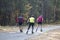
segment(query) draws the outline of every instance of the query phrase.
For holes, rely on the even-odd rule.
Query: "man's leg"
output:
[[[39,27],[39,22],[38,25],[36,29],[36,33]]]
[[[30,24],[32,25],[32,35],[34,32],[33,31],[34,27],[34,23]]]
[[[24,32],[22,31],[23,27],[22,29],[22,23],[19,23],[19,28],[20,32]]]
[[[19,27],[20,32],[24,32],[21,30],[23,29],[21,25]]]
[[[20,32],[23,32],[23,28],[21,24],[20,28]]]
[[[26,33],[27,35],[30,28],[31,24],[29,24],[29,26]]]
[[[42,21],[40,25],[41,25],[41,33],[42,31]]]

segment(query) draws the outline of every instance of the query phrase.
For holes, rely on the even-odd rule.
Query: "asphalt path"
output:
[[[30,37],[42,34],[43,33],[47,32],[51,30],[58,29],[60,28],[60,25],[48,25],[47,27],[43,27],[42,29],[43,31],[41,33],[40,29],[41,27],[38,28],[37,33],[36,30],[36,26],[34,29],[34,34],[31,33],[31,27],[30,29],[28,33],[29,34],[26,34],[27,28],[23,29],[23,33],[18,32],[20,31],[14,32],[0,32],[0,40],[25,40]]]

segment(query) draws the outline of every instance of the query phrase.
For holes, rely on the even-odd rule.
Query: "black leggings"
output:
[[[29,24],[28,31],[32,25],[32,33],[34,28],[34,23],[29,23]]]

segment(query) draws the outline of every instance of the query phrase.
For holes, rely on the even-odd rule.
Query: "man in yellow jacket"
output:
[[[29,18],[29,24],[26,34],[28,34],[28,32],[31,26],[32,26],[32,35],[34,32],[33,31],[34,27],[35,19],[33,15]]]

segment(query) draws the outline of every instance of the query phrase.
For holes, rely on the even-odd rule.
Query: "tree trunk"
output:
[[[56,18],[57,14],[56,16],[57,10],[57,4],[58,0],[55,0],[54,12],[54,22],[56,22]]]

